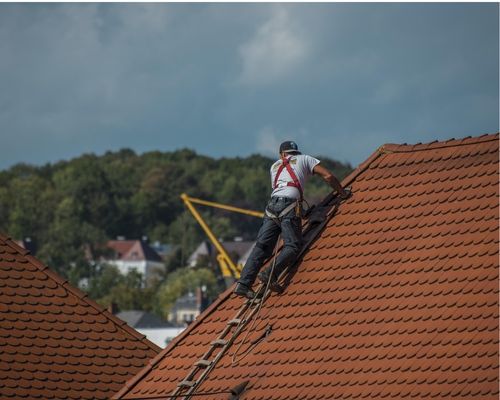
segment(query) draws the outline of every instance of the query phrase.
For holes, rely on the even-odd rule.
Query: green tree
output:
[[[165,282],[160,286],[154,308],[157,314],[167,318],[170,311],[176,300],[189,292],[194,292],[199,287],[205,286],[207,290],[206,293],[209,299],[213,300],[221,290],[213,271],[206,268],[195,269],[189,268],[181,268],[170,274]]]
[[[183,191],[193,196],[255,210],[263,210],[270,193],[269,168],[274,160],[260,155],[253,155],[243,158],[226,158],[214,159],[186,149],[170,152],[153,151],[139,155],[128,148],[98,156],[89,154],[67,161],[63,161],[38,167],[20,163],[0,173],[0,229],[16,239],[30,236],[38,245],[38,257],[76,285],[83,278],[91,279],[99,274],[98,267],[91,262],[105,252],[105,241],[120,235],[130,238],[139,238],[145,235],[153,239],[177,245],[177,249],[168,262],[168,274],[185,265],[187,257],[206,236],[192,216],[185,209],[179,196]],[[254,239],[261,219],[200,206],[200,211],[218,238],[230,239],[237,235],[250,240]],[[306,197],[311,204],[320,200],[331,190],[319,178],[313,177],[306,186]],[[342,179],[352,170],[351,166],[320,156],[322,163]],[[120,299],[120,292],[112,295],[123,304],[138,304],[133,296],[126,291],[128,297]],[[111,294],[93,293],[91,297],[101,299]],[[122,281],[106,284],[110,287],[121,287]],[[127,285],[138,292],[131,281]],[[104,275],[98,279],[112,279]]]
[[[122,277],[116,285],[110,288],[108,293],[96,301],[106,307],[113,303],[117,305],[120,310],[140,310],[151,311],[153,303],[153,298],[155,294],[155,288],[151,287],[144,287],[142,274],[141,274],[134,270],[132,270],[126,275]]]

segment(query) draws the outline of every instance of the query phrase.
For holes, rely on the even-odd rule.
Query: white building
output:
[[[113,249],[113,254],[110,258],[106,258],[101,261],[105,263],[116,266],[121,273],[126,275],[133,269],[142,274],[146,282],[156,275],[160,274],[164,271],[165,266],[160,256],[146,243],[140,240],[112,240],[107,243],[108,248]]]

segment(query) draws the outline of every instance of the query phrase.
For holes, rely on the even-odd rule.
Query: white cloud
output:
[[[242,61],[242,70],[238,82],[248,85],[258,85],[267,84],[288,77],[305,59],[308,53],[308,47],[305,39],[297,22],[292,20],[289,13],[283,7],[277,7],[274,11],[270,19],[260,26],[250,40],[238,47]]]
[[[257,134],[257,139],[256,150],[260,153],[267,155],[276,155],[278,151],[280,143],[283,141],[283,137],[278,136],[278,134],[274,128],[269,126],[266,126],[260,130]]]

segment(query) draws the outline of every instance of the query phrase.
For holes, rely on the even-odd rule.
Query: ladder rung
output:
[[[178,385],[178,387],[193,387],[195,385],[195,381],[188,381],[187,380],[180,382]]]
[[[238,318],[234,319],[233,319],[228,322],[227,325],[238,325],[240,324],[242,320]]]
[[[203,367],[209,367],[211,365],[211,361],[209,360],[205,360],[201,359],[197,361],[196,361],[194,365],[196,366]]]
[[[254,305],[260,303],[261,299],[262,298],[257,298],[253,299],[247,299],[245,303],[245,305],[249,305],[254,304]]]
[[[214,346],[225,346],[227,344],[227,340],[222,339],[218,339],[216,340],[211,342],[211,345]]]

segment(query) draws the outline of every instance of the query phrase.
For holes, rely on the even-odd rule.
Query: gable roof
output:
[[[1,399],[18,398],[107,399],[145,365],[147,361],[159,352],[160,348],[92,301],[82,292],[72,286],[7,237],[0,234],[0,393]]]
[[[498,398],[498,134],[426,144],[382,146],[342,182],[352,187],[353,196],[336,208],[330,195],[323,203],[332,213],[321,223],[315,240],[313,235],[283,295],[273,294],[265,301],[258,320],[246,343],[258,340],[269,325],[273,331],[243,359],[232,365],[232,357],[250,326],[241,334],[198,389],[197,393],[225,392],[248,379],[248,385],[239,399],[269,399],[472,398]],[[116,399],[156,398],[172,393],[243,304],[228,290],[116,395]],[[206,394],[203,399],[229,398],[220,394]]]
[[[125,261],[150,261],[161,262],[162,260],[158,253],[153,249],[146,243],[141,240],[110,240],[107,244],[108,247],[112,249],[116,252],[116,258]]]

